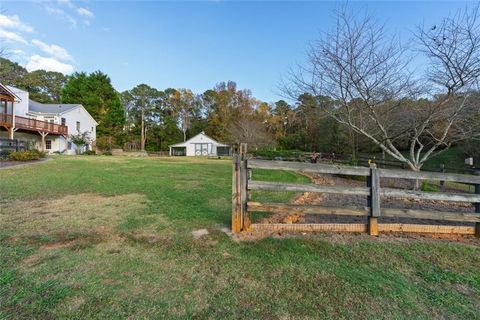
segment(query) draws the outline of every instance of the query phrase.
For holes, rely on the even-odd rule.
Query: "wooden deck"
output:
[[[63,125],[48,122],[19,116],[15,116],[15,129],[38,132],[42,132],[51,134],[66,135],[68,134],[68,127]],[[13,127],[13,118],[11,114],[0,113],[0,125],[8,127]]]

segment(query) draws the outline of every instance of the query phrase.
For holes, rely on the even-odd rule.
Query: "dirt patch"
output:
[[[127,216],[133,213],[142,214],[148,202],[146,195],[136,194],[130,194],[115,196],[105,196],[94,194],[78,194],[50,200],[24,201],[9,201],[3,204],[0,214],[0,223],[4,231],[14,234],[17,239],[25,239],[45,245],[55,244],[61,247],[78,239],[86,239],[90,242],[96,242],[100,239],[109,238],[113,233],[112,229],[124,221]]]
[[[206,229],[200,229],[192,231],[193,238],[197,240],[203,237],[204,236],[209,234],[209,231]]]

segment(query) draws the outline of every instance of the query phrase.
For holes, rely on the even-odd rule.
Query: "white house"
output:
[[[74,154],[78,151],[92,150],[92,145],[88,145],[84,147],[77,146],[69,140],[69,135],[74,134],[87,132],[92,144],[96,139],[96,127],[98,124],[95,120],[86,110],[81,104],[43,104],[29,99],[29,92],[10,86],[5,86],[0,83],[0,137],[30,141],[39,149],[44,150],[49,153],[58,152]]]
[[[206,135],[203,131],[188,140],[184,142],[175,144],[169,146],[170,151],[169,152],[170,156],[226,156],[230,155],[231,147],[226,144],[220,143]]]

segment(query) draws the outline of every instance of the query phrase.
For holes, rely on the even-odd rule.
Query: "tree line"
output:
[[[223,142],[232,143],[246,142],[253,148],[280,149],[333,152],[350,152],[352,147],[350,134],[326,115],[319,104],[332,102],[325,98],[321,99],[308,94],[301,94],[294,103],[287,103],[284,99],[270,104],[253,97],[250,90],[238,88],[234,81],[221,82],[202,93],[195,93],[189,89],[183,88],[179,89],[169,88],[161,90],[143,83],[125,92],[116,92],[108,75],[100,71],[89,73],[79,72],[67,77],[60,73],[41,70],[28,73],[21,65],[0,57],[0,76],[2,83],[30,91],[30,99],[45,103],[81,103],[99,124],[97,128],[97,145],[104,149],[122,147],[127,143],[133,143],[150,151],[168,150],[168,145],[185,140],[203,131],[213,138]]]
[[[480,136],[480,97],[479,93],[480,61],[480,31],[478,5],[446,18],[431,26],[420,26],[412,35],[414,39],[406,44],[399,41],[399,37],[387,31],[384,24],[367,15],[354,15],[347,5],[336,12],[334,27],[310,44],[307,59],[284,80],[282,87],[288,101],[265,102],[255,98],[249,89],[239,89],[234,81],[222,82],[200,94],[186,88],[161,90],[141,83],[128,91],[118,92],[114,89],[108,76],[99,71],[88,74],[81,72],[67,77],[55,72],[38,71],[28,72],[17,64],[5,59],[0,59],[0,76],[3,82],[29,90],[32,98],[42,102],[82,103],[99,124],[97,131],[97,146],[103,149],[133,145],[143,150],[168,150],[168,145],[185,140],[202,131],[217,140],[228,143],[247,142],[252,149],[280,149],[342,153],[381,152],[408,165],[413,170],[419,170],[428,159],[443,152],[452,146],[463,145],[467,154],[477,156]],[[422,60],[422,67],[411,64]]]

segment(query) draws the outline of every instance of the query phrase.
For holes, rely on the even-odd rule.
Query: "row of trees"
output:
[[[154,150],[168,150],[168,145],[185,140],[202,131],[218,140],[231,143],[246,142],[253,148],[278,148],[283,149],[318,150],[328,152],[350,152],[352,147],[351,135],[326,115],[319,105],[318,99],[308,94],[301,94],[295,103],[290,104],[282,100],[270,104],[256,99],[249,90],[240,90],[233,81],[219,83],[213,88],[202,93],[195,93],[188,89],[171,89],[159,90],[143,83],[125,92],[118,92],[114,89],[108,76],[100,71],[89,73],[76,73],[68,77],[56,72],[39,71],[29,72],[19,65],[6,59],[0,59],[0,76],[3,83],[16,86],[30,92],[31,99],[44,103],[81,103],[99,124],[97,131],[97,145],[102,148],[120,147],[127,143],[132,143],[141,149]],[[324,98],[319,102],[333,104],[331,100]]]
[[[274,103],[263,102],[253,97],[249,90],[240,90],[234,82],[222,82],[202,93],[195,93],[188,89],[159,89],[143,84],[121,93],[115,91],[108,76],[98,71],[90,74],[77,73],[67,78],[60,74],[43,71],[27,72],[21,66],[4,59],[0,60],[0,76],[2,81],[29,90],[33,98],[43,102],[81,103],[99,123],[97,145],[103,148],[132,143],[143,150],[168,150],[168,145],[188,138],[202,130],[217,140],[231,143],[246,142],[253,148],[274,148],[343,153],[382,151],[394,158],[405,163],[413,170],[419,170],[428,159],[459,143],[475,144],[480,135],[480,97],[478,90],[480,71],[480,27],[478,21],[478,5],[432,26],[419,28],[413,35],[415,40],[406,45],[371,17],[358,18],[345,7],[337,12],[335,27],[311,44],[307,61],[291,74],[282,87],[292,103],[281,100]]]

